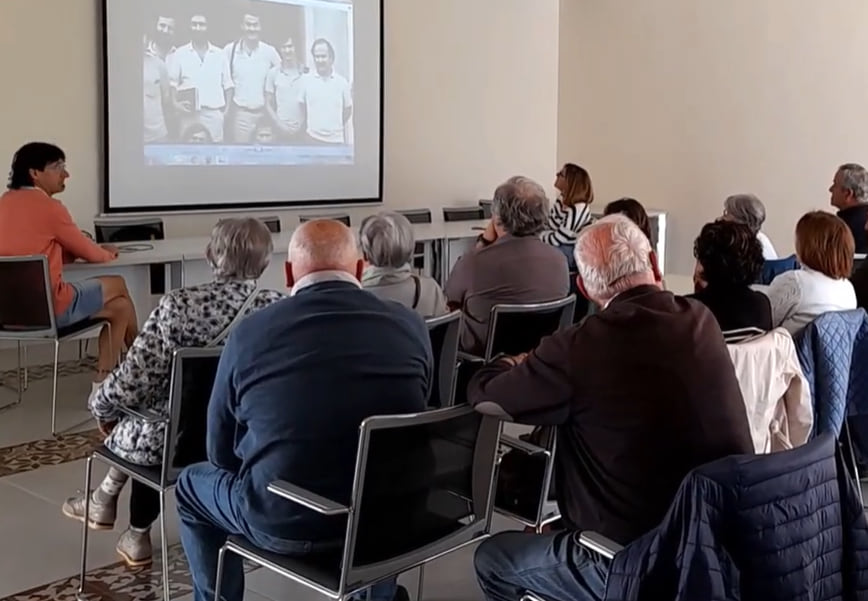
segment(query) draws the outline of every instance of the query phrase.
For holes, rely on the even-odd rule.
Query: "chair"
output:
[[[868,256],[864,253],[855,253],[854,256],[853,268],[851,274],[851,275],[855,273],[863,264]]]
[[[396,211],[405,216],[411,224],[428,224],[432,223],[432,214],[430,209],[410,209]],[[414,268],[421,272],[424,268],[425,264],[425,242],[415,242],[412,260]]]
[[[333,220],[343,223],[349,227],[351,224],[351,220],[349,214],[337,214],[333,215],[307,215],[299,217],[299,222],[303,223],[314,220],[318,220],[322,219]]]
[[[480,220],[484,219],[484,211],[482,207],[478,207],[469,206],[467,207],[459,207],[443,208],[443,217],[445,222],[466,221]]]
[[[149,467],[136,465],[125,461],[101,445],[87,458],[85,481],[85,515],[89,514],[90,497],[93,461],[98,460],[126,474],[132,479],[140,482],[159,492],[161,552],[164,601],[169,601],[170,595],[168,573],[168,545],[166,531],[165,498],[166,492],[174,487],[178,476],[183,467],[206,459],[205,442],[207,409],[222,347],[184,348],[176,350],[173,357],[168,406],[166,415],[147,409],[117,408],[127,415],[147,422],[164,424],[165,430],[162,465]],[[78,592],[80,598],[85,594],[89,529],[85,520],[82,537],[81,570]]]
[[[97,243],[111,243],[134,242],[165,239],[164,223],[160,218],[102,219],[94,219],[95,237]]]
[[[485,219],[490,219],[492,215],[492,208],[493,202],[492,200],[480,199],[478,202],[479,206],[483,209],[483,215]]]
[[[279,218],[275,216],[270,216],[268,217],[260,217],[259,219],[267,228],[271,233],[281,233],[281,223]]]
[[[0,312],[0,340],[16,341],[18,349],[18,392],[17,399],[1,408],[5,409],[21,403],[24,385],[21,375],[21,342],[54,342],[51,412],[51,433],[56,436],[56,407],[60,343],[105,327],[110,327],[107,321],[100,319],[89,319],[63,327],[57,326],[47,258],[43,254],[17,257],[0,257]]]
[[[765,285],[770,285],[774,278],[787,271],[796,270],[800,268],[796,255],[792,255],[785,258],[769,260],[765,260],[763,266],[758,284]]]
[[[490,529],[491,507],[500,425],[496,419],[482,415],[467,406],[440,409],[416,414],[370,417],[362,422],[351,498],[348,504],[325,498],[288,482],[278,481],[268,486],[269,491],[320,514],[346,520],[346,528],[342,547],[333,555],[289,557],[263,551],[242,537],[231,536],[221,550],[218,559],[215,598],[219,598],[225,553],[233,553],[329,597],[341,601],[377,583],[415,568],[420,567],[419,591],[421,599],[424,564],[487,537]]]
[[[432,388],[429,404],[440,408],[452,406],[454,403],[461,317],[461,311],[454,311],[446,315],[426,320],[434,356],[434,384]]]
[[[572,325],[576,303],[576,296],[570,295],[562,299],[547,302],[522,304],[496,304],[491,309],[484,360],[488,361],[501,352],[512,355],[528,352],[537,346],[542,338]]]

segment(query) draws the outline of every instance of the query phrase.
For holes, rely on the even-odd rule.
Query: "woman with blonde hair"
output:
[[[554,185],[560,194],[550,209],[546,226],[540,236],[541,240],[559,249],[567,258],[571,271],[575,271],[576,267],[573,252],[577,235],[581,230],[592,222],[590,206],[594,198],[593,187],[589,173],[582,167],[572,163],[566,163],[557,174]]]

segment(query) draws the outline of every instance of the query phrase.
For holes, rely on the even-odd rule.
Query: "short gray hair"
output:
[[[862,165],[854,163],[847,163],[840,166],[838,170],[841,175],[840,182],[843,189],[852,192],[857,202],[862,203],[868,202],[868,171]]]
[[[399,268],[411,261],[415,243],[412,227],[408,219],[398,212],[384,211],[364,219],[360,228],[360,243],[363,257],[374,266]]]
[[[251,218],[220,219],[213,229],[206,250],[206,258],[214,273],[218,277],[229,279],[254,280],[259,278],[269,263],[273,252],[273,242],[271,234],[267,228],[260,220]]]
[[[523,176],[514,176],[498,187],[494,194],[492,206],[492,215],[497,218],[502,228],[509,234],[517,236],[530,236],[539,233],[544,227],[548,213],[548,201],[545,191],[538,183],[531,179]]]
[[[614,214],[603,218],[583,230],[577,238],[574,253],[579,273],[588,295],[593,299],[607,301],[617,295],[638,285],[637,276],[646,276],[653,273],[650,256],[652,250],[649,239],[634,222],[623,214]]]
[[[763,204],[758,197],[752,194],[738,194],[727,197],[724,203],[724,213],[734,221],[748,226],[754,234],[758,234],[766,218],[766,212]]]

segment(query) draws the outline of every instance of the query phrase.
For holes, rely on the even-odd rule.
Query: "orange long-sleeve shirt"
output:
[[[60,201],[50,197],[40,189],[17,189],[8,191],[0,197],[0,256],[46,255],[48,260],[55,312],[59,314],[65,311],[72,302],[74,293],[71,286],[62,280],[62,272],[65,254],[70,258],[80,258],[91,263],[100,263],[112,261],[115,255],[101,247],[84,235],[74,223],[68,210]]]

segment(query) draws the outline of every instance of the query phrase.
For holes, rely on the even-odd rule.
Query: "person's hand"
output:
[[[186,100],[184,101],[176,102],[175,104],[176,110],[182,113],[189,113],[193,112],[192,102]]]
[[[492,242],[497,240],[498,236],[494,224],[494,220],[493,218],[489,220],[483,233],[485,239]]]
[[[506,363],[512,367],[519,365],[524,362],[529,353],[521,353],[514,356],[510,356],[502,357],[500,360]]]
[[[119,248],[116,246],[112,244],[103,244],[102,247],[109,252],[110,252],[116,259],[119,254]]]
[[[103,422],[98,420],[97,425],[99,431],[103,436],[108,437],[111,433],[114,428],[117,424],[117,420],[107,421]]]

